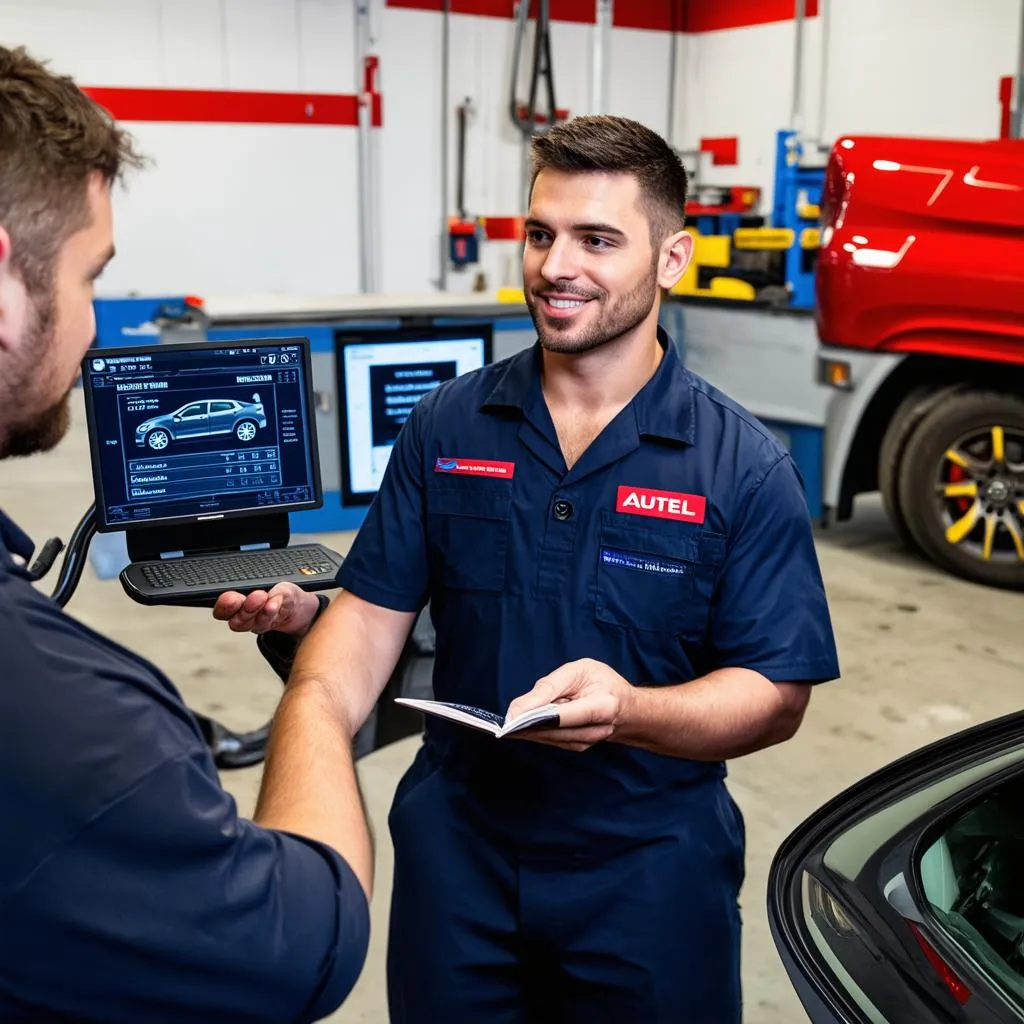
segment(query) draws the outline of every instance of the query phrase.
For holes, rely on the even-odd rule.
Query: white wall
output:
[[[357,132],[352,127],[165,124],[128,124],[155,164],[115,198],[119,256],[103,280],[104,291],[213,293],[237,292],[346,293],[359,287]],[[353,0],[0,0],[0,43],[25,45],[85,85],[354,93],[362,80],[355,63]],[[831,67],[824,126],[827,139],[845,131],[994,136],[998,127],[997,79],[1015,71],[1022,0],[831,0]],[[384,0],[372,0],[373,48],[380,57],[385,126],[373,132],[379,177],[378,280],[383,291],[433,291],[440,276],[441,241],[441,14],[387,7]],[[738,136],[739,167],[702,167],[702,181],[725,184],[760,184],[770,204],[775,132],[790,123],[795,26],[790,22],[680,37],[672,141],[680,148],[695,148],[702,137]],[[476,109],[468,132],[466,202],[470,215],[521,215],[524,145],[508,118],[513,21],[453,14],[451,21],[450,162],[448,213],[455,213],[455,105],[469,95]],[[667,133],[670,41],[666,33],[614,28],[610,34],[608,111],[625,114]],[[594,26],[559,22],[551,27],[557,103],[575,114],[590,110]],[[804,127],[817,129],[822,18],[805,22]],[[518,280],[518,245],[484,242],[483,263],[488,289]],[[472,289],[476,272],[448,272],[450,290]]]
[[[843,133],[913,134],[946,137],[996,137],[999,127],[998,78],[1016,73],[1022,0],[837,0],[821,0],[829,5],[829,69],[822,137],[828,142]],[[770,208],[776,130],[789,127],[793,102],[794,22],[788,22],[708,33],[686,38],[679,74],[681,100],[675,129],[677,146],[693,148],[701,137],[736,135],[739,139],[739,167],[717,167],[702,163],[702,181],[760,185],[767,190],[765,212]],[[803,129],[812,135],[818,134],[821,89],[822,17],[805,21],[803,52]]]
[[[966,4],[959,0],[835,0],[831,31],[834,90],[830,90],[826,124],[833,134],[852,132],[904,133],[921,135],[995,137],[999,129],[998,78],[1016,73],[1021,21],[1021,0],[985,0]]]
[[[441,173],[439,139],[441,96],[436,56],[441,46],[442,19],[431,12],[384,10],[380,24],[381,90],[383,94],[383,126],[376,137],[381,201],[379,209],[381,290],[387,292],[434,291],[440,272],[440,236],[442,221],[440,191]]]
[[[357,139],[353,128],[324,126],[127,123],[152,166],[130,176],[126,190],[114,193],[118,257],[103,276],[101,294],[265,292],[336,293],[358,290]],[[84,85],[353,93],[356,87],[352,0],[26,0],[0,3],[0,43],[23,45]]]
[[[432,289],[439,276],[440,187],[441,17],[434,13],[388,8],[384,10],[381,51],[386,77],[384,127],[381,133],[383,194],[393,199],[383,214],[384,290]],[[467,129],[465,203],[468,215],[519,216],[525,213],[527,152],[524,138],[511,123],[509,109],[515,24],[510,20],[484,17],[452,16],[451,47],[448,211],[456,214],[456,136],[454,107],[468,97],[475,110]],[[616,28],[610,33],[608,111],[639,119],[658,130],[667,132],[669,36],[665,33]],[[592,111],[592,68],[596,27],[557,21],[551,27],[556,106],[576,115]],[[447,285],[451,291],[469,291],[482,268],[489,288],[519,283],[519,245],[508,242],[487,242],[483,247],[480,267],[449,271]],[[530,37],[524,44],[517,96],[524,103],[528,97],[528,67],[532,51]],[[547,93],[541,86],[537,99],[538,111],[547,109]]]

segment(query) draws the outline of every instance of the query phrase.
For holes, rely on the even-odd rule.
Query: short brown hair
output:
[[[626,118],[603,115],[577,116],[532,139],[531,152],[532,175],[531,188],[541,170],[548,169],[569,173],[628,173],[637,179],[642,204],[650,222],[652,247],[657,250],[665,239],[684,228],[687,193],[687,175],[679,156],[660,135],[640,123]]]
[[[55,75],[21,48],[0,48],[0,223],[12,238],[12,264],[32,296],[50,292],[57,254],[66,239],[88,225],[87,184],[91,173],[98,171],[109,184],[120,178],[126,166],[139,167],[143,163],[127,133],[117,127],[110,115],[82,92],[70,77]]]

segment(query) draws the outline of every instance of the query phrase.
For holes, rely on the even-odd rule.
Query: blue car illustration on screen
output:
[[[187,403],[171,413],[147,419],[136,428],[135,444],[157,451],[164,451],[171,443],[220,435],[231,435],[237,442],[248,444],[256,439],[258,430],[267,427],[265,411],[258,395],[254,395],[254,402],[241,402],[231,399],[213,399]]]

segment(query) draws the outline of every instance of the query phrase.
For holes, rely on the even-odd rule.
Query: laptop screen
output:
[[[92,349],[82,365],[99,530],[110,531],[159,524],[193,522],[266,512],[296,511],[320,506],[322,501],[313,409],[309,345],[307,339],[276,339],[270,342],[239,342],[142,346],[131,349]]]

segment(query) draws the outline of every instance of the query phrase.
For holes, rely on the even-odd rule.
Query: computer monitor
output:
[[[167,344],[91,351],[81,363],[99,531],[143,532],[143,528],[175,528],[181,537],[202,533],[201,525],[257,517],[287,521],[286,513],[320,507],[323,503],[315,426],[309,341],[303,337],[271,340]],[[244,534],[241,522],[225,523],[228,537]]]
[[[488,323],[442,327],[339,331],[336,337],[338,387],[341,403],[339,418],[341,449],[341,493],[343,506],[369,506],[379,489],[396,437],[417,401],[444,382],[492,362],[493,326]]]

